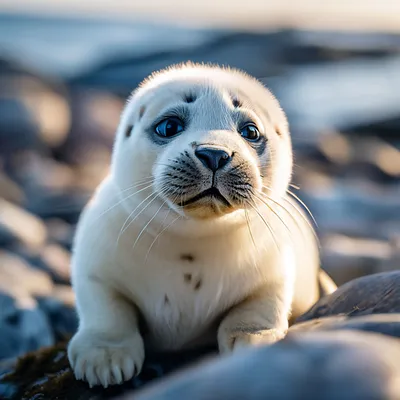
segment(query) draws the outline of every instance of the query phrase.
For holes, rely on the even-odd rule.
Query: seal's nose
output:
[[[195,154],[198,159],[202,162],[202,164],[214,172],[223,167],[232,159],[231,155],[226,151],[218,148],[206,147],[202,147],[195,150]]]

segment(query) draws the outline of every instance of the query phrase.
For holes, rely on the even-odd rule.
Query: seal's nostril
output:
[[[205,166],[214,172],[219,169],[224,167],[231,159],[231,155],[224,150],[216,148],[204,147],[196,149],[195,154],[196,156],[203,164]]]

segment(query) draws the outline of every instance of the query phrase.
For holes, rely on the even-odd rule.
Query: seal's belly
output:
[[[205,339],[210,330],[215,331],[214,340],[216,340],[215,324],[220,318],[225,310],[244,299],[257,284],[260,278],[255,273],[253,279],[247,270],[245,280],[240,272],[235,273],[231,270],[226,274],[219,273],[215,269],[206,274],[191,272],[184,272],[179,269],[171,270],[146,279],[144,275],[135,289],[135,300],[142,313],[145,320],[147,333],[146,337],[147,345],[158,350],[174,350],[189,346],[200,338]]]

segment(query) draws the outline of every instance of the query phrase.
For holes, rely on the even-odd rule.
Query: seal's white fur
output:
[[[259,82],[239,71],[209,66],[188,64],[165,70],[152,76],[142,84],[129,100],[123,113],[117,132],[110,174],[101,184],[81,216],[75,239],[72,264],[72,281],[76,296],[80,325],[68,348],[70,362],[78,379],[86,379],[90,385],[120,383],[141,370],[146,348],[176,350],[217,338],[221,352],[228,352],[244,345],[271,342],[282,337],[287,330],[290,311],[296,316],[312,305],[317,298],[318,253],[312,231],[298,207],[285,194],[291,176],[292,162],[291,146],[286,118],[277,101]],[[229,211],[220,205],[202,201],[187,208],[177,206],[178,197],[164,194],[171,188],[165,179],[165,170],[185,150],[191,152],[194,144],[221,145],[236,153],[254,190],[268,193],[268,201],[256,199],[257,207],[246,210],[238,205]],[[148,132],[152,123],[169,107],[181,104],[185,93],[195,95],[195,101],[188,105],[192,118],[189,129],[163,146],[154,142]],[[266,152],[261,158],[236,131],[229,117],[234,110],[232,99],[237,97],[268,140]],[[207,188],[211,178],[199,163],[199,176],[196,188],[200,191]],[[221,173],[217,178],[217,184],[222,194],[229,196],[229,186]],[[145,333],[139,332],[139,316],[143,316],[146,328]],[[260,172],[263,162],[267,176],[261,177]]]

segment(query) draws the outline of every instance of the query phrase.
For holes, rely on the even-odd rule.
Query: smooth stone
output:
[[[341,331],[342,332],[325,332],[293,333],[274,345],[237,352],[230,356],[206,362],[148,387],[139,392],[122,396],[118,400],[164,400],[185,399],[198,400],[239,399],[260,400],[269,399],[292,400],[310,399],[329,400],[352,400],[356,399],[371,400],[394,400],[400,397],[400,340],[373,333]]]
[[[311,309],[297,319],[296,323],[322,317],[343,314],[354,317],[364,315],[388,313],[400,313],[400,270],[395,271],[369,275],[355,279],[339,287],[336,291],[329,295],[321,298]]]

